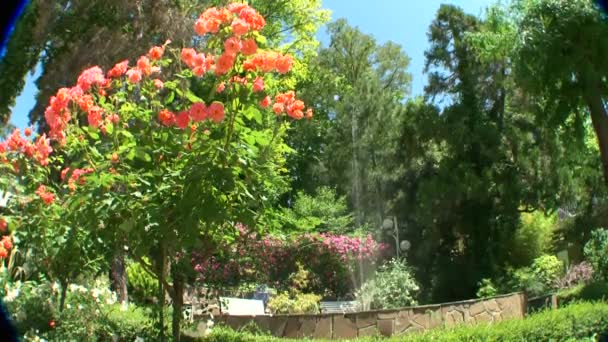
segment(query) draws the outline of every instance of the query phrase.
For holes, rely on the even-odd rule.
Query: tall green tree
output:
[[[329,46],[320,50],[319,55],[311,69],[314,75],[302,87],[303,97],[316,106],[316,120],[297,124],[305,127],[289,137],[298,152],[292,164],[294,190],[301,189],[312,192],[317,184],[336,185],[339,193],[347,195],[354,214],[355,224],[360,226],[367,221],[379,221],[384,214],[385,189],[380,181],[380,168],[387,146],[386,141],[388,130],[401,113],[402,102],[409,91],[411,76],[407,71],[409,60],[399,45],[390,42],[380,45],[370,36],[348,25],[346,20],[341,19],[328,25],[330,40]]]
[[[605,21],[605,17],[592,1],[582,0],[516,0],[511,8],[511,17],[519,38],[516,42],[513,52],[513,69],[517,77],[518,84],[528,95],[543,97],[547,110],[540,113],[549,125],[559,124],[571,119],[581,133],[587,117],[590,117],[597,138],[605,181],[608,184],[608,115],[605,104],[608,87],[608,26]]]

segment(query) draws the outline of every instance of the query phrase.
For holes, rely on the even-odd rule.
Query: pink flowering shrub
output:
[[[330,234],[306,234],[287,239],[270,236],[260,238],[255,234],[249,234],[245,228],[240,228],[238,241],[208,258],[203,258],[200,253],[194,253],[192,261],[194,269],[199,275],[199,280],[208,284],[236,285],[243,282],[267,283],[280,289],[287,287],[289,283],[288,277],[297,270],[298,261],[309,270],[312,277],[308,291],[334,297],[342,297],[349,293],[360,280],[360,270],[366,276],[373,270],[375,265],[389,249],[387,245],[375,241],[371,236],[363,237],[354,237]]]

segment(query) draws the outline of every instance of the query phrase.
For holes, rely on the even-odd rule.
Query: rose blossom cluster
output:
[[[70,124],[82,115],[90,129],[98,130],[105,136],[110,125],[118,125],[121,121],[120,113],[110,109],[112,91],[129,86],[135,86],[145,80],[150,81],[140,86],[154,85],[151,89],[162,90],[166,84],[160,79],[161,61],[170,42],[168,39],[163,45],[152,47],[146,54],[139,57],[131,68],[127,59],[116,64],[106,72],[99,66],[92,66],[80,73],[74,86],[61,88],[50,99],[44,113],[48,131],[33,140],[26,138],[32,134],[29,128],[25,130],[25,138],[17,128],[6,141],[0,143],[0,161],[7,163],[10,159],[17,174],[21,164],[13,156],[22,155],[44,166],[48,165],[52,151],[51,142],[55,141],[60,146],[67,144],[67,131]],[[255,94],[261,108],[271,110],[277,115],[287,115],[295,120],[312,117],[312,109],[306,109],[304,103],[296,98],[294,91],[278,94],[273,99],[266,92],[263,73],[276,72],[282,74],[290,72],[294,62],[292,56],[270,51],[259,51],[255,33],[265,27],[265,20],[256,10],[243,3],[233,3],[224,8],[211,8],[203,12],[196,22],[194,29],[199,36],[214,32],[222,43],[223,51],[217,56],[196,51],[191,48],[181,49],[181,60],[199,77],[209,72],[218,78],[234,70],[232,76],[217,80],[217,93],[225,92],[226,86],[245,85]],[[173,127],[184,130],[189,127],[196,129],[196,123],[206,120],[215,123],[221,123],[227,114],[223,103],[211,100],[207,103],[201,101],[175,112],[168,108],[160,109],[154,117],[161,127]],[[69,168],[62,171],[62,181],[67,180],[69,189],[74,192],[76,185],[85,183],[85,176],[94,170],[88,169],[74,169],[68,179]],[[35,193],[47,204],[54,203],[55,193],[42,184]],[[121,161],[117,153],[112,153],[111,161],[114,165]],[[110,168],[110,172],[116,172],[115,168]],[[110,99],[101,101],[105,96]]]
[[[2,162],[4,163],[8,162],[7,154],[11,153],[16,155],[20,154],[29,159],[33,159],[41,165],[44,166],[48,165],[48,158],[53,150],[50,144],[50,139],[44,134],[39,136],[35,141],[32,141],[26,137],[31,136],[31,128],[25,128],[25,137],[21,135],[20,129],[15,129],[5,142],[0,142],[0,157]],[[18,173],[18,168],[17,164],[14,164],[15,172]]]

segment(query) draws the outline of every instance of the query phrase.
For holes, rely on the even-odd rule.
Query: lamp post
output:
[[[383,220],[382,229],[395,240],[395,249],[397,258],[401,257],[400,256],[400,252],[404,252],[406,256],[411,247],[411,243],[407,240],[400,240],[399,233],[399,228],[396,216],[392,216],[391,218],[386,218]]]

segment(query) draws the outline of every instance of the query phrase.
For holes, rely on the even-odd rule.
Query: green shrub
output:
[[[303,294],[299,293],[291,296],[287,293],[280,293],[270,298],[268,305],[269,310],[274,314],[306,314],[319,313],[321,296],[314,294]]]
[[[603,303],[579,303],[557,310],[547,310],[530,316],[525,319],[517,319],[505,321],[493,325],[483,324],[457,327],[451,330],[432,330],[423,334],[393,338],[391,341],[525,341],[577,341],[608,332],[608,305]]]
[[[577,301],[594,301],[608,299],[608,284],[604,281],[597,281],[587,284],[580,284],[571,288],[559,291],[557,294],[560,305]]]
[[[132,262],[127,266],[128,288],[130,297],[135,301],[139,303],[144,303],[150,301],[150,298],[154,297],[158,290],[158,281],[151,275],[137,262]]]
[[[563,262],[559,260],[556,256],[552,255],[542,255],[534,260],[531,267],[532,271],[537,279],[548,288],[556,288],[558,282],[564,273],[564,267]]]
[[[158,337],[158,332],[154,325],[153,315],[157,314],[153,309],[149,309],[134,305],[129,305],[115,304],[115,305],[107,307],[105,311],[106,315],[104,319],[104,331],[100,335],[106,334],[108,340],[113,336],[119,337],[121,341],[134,341],[139,337],[148,340],[152,340]]]
[[[608,230],[602,228],[592,231],[590,240],[587,243],[584,248],[584,252],[586,259],[590,262],[593,267],[595,276],[599,279],[608,280]]]
[[[521,222],[514,234],[511,249],[510,264],[518,267],[530,265],[534,259],[549,251],[551,248],[552,237],[557,223],[557,215],[548,215],[539,211],[531,213],[522,213],[521,218]]]
[[[405,262],[393,259],[378,269],[374,277],[366,282],[356,293],[357,300],[362,307],[373,309],[383,309],[405,307],[417,304],[416,297],[419,288],[408,267]]]
[[[531,296],[537,296],[545,294],[556,289],[559,281],[564,272],[563,263],[554,256],[544,255],[535,259],[530,267],[524,267],[513,270],[508,270],[507,280],[503,281],[502,292],[524,291]]]
[[[484,298],[496,296],[498,294],[498,290],[496,286],[494,284],[491,279],[487,278],[481,280],[479,284],[479,288],[476,294],[477,298]]]

